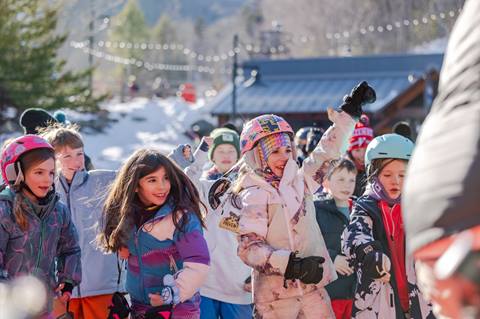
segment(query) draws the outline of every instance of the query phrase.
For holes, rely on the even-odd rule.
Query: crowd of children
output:
[[[203,138],[195,151],[188,145],[180,145],[167,156],[154,149],[140,149],[129,157],[119,171],[88,170],[85,164],[84,143],[76,125],[48,123],[45,128],[5,143],[2,151],[1,170],[5,185],[0,195],[0,274],[8,280],[23,274],[34,274],[49,287],[50,301],[37,318],[54,318],[70,311],[75,318],[221,318],[405,318],[434,319],[430,306],[418,288],[415,276],[415,264],[405,252],[405,238],[400,201],[407,164],[414,147],[412,140],[396,134],[387,134],[374,138],[367,116],[362,115],[362,105],[375,101],[375,92],[365,81],[355,87],[338,110],[328,109],[328,116],[333,125],[326,130],[311,128],[296,136],[301,145],[295,145],[294,130],[283,118],[275,115],[262,115],[248,121],[240,134],[228,128],[220,128]]]

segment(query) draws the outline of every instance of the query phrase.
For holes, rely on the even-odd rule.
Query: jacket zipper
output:
[[[70,193],[71,188],[71,184],[66,187],[60,178],[59,176],[59,179],[60,183],[66,194],[67,202],[67,204],[66,202],[68,208],[73,222],[73,217],[71,205],[71,191]],[[78,296],[80,299],[82,295],[80,288],[80,284],[79,283],[76,287]],[[72,185],[73,183],[73,178],[72,180]],[[81,230],[77,230],[78,232]],[[81,245],[81,243],[78,244]]]
[[[392,213],[394,208],[396,204],[391,208],[390,207],[386,208],[384,203],[381,204],[382,211],[383,211],[385,216],[388,220],[387,221],[387,227],[389,228],[390,236],[391,241],[394,242],[395,240],[394,233],[395,235],[395,225],[393,219]],[[385,212],[386,209],[388,209],[389,210]],[[391,224],[391,228],[390,226]]]
[[[135,238],[134,242],[135,250],[137,257],[137,259],[139,266],[140,286],[142,294],[144,298],[144,300],[148,300],[144,287],[143,268],[142,256],[140,255],[139,246],[139,234],[143,227],[147,222],[145,222],[138,228],[135,234]]]
[[[35,273],[38,271],[39,267],[41,254],[44,238],[44,223],[42,219],[40,219],[40,224],[41,228],[39,245],[35,266]]]

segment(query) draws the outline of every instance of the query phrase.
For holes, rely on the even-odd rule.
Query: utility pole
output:
[[[93,53],[94,39],[95,15],[95,10],[93,2],[93,0],[89,0],[90,8],[90,14],[91,14],[89,26],[89,45],[90,53],[88,59],[89,64],[89,68],[92,69],[93,67]],[[88,79],[89,91],[90,96],[93,95],[93,72],[91,72]]]
[[[235,34],[233,40],[233,53],[234,51],[233,59],[232,80],[232,107],[231,120],[234,124],[235,123],[236,115],[236,87],[237,67],[237,62],[238,40],[238,36],[239,35]]]

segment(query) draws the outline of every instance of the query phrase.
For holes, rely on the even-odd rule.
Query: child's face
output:
[[[363,166],[365,166],[365,156],[366,148],[359,148],[351,150],[351,153],[354,160],[359,164]]]
[[[139,180],[139,183],[136,191],[141,202],[146,206],[158,206],[163,205],[166,201],[170,191],[171,185],[170,181],[166,173],[165,169],[162,167],[150,174],[145,176]]]
[[[337,202],[346,203],[353,194],[355,188],[356,176],[355,172],[351,172],[344,168],[338,169],[333,172],[330,178],[325,181],[325,187],[327,190]]]
[[[68,146],[66,146],[56,153],[56,157],[58,161],[61,173],[68,181],[72,180],[75,173],[80,170],[85,169],[84,151],[82,147],[73,149]]]
[[[32,192],[36,197],[41,198],[45,197],[50,190],[53,184],[55,175],[55,162],[53,158],[52,158],[31,167],[25,171],[25,182]]]
[[[222,173],[226,172],[233,167],[237,160],[237,152],[234,146],[229,144],[221,144],[215,148],[212,158],[212,160],[218,170]]]
[[[403,187],[403,183],[406,171],[406,163],[401,160],[394,160],[386,165],[379,174],[379,181],[385,189],[389,197],[393,199],[397,199],[400,195]]]
[[[267,164],[268,166],[273,172],[276,176],[281,177],[283,176],[284,169],[289,159],[292,158],[292,151],[291,146],[282,146],[282,147],[275,149],[268,158],[267,160]]]

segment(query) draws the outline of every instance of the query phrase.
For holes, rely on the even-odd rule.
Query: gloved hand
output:
[[[291,280],[298,279],[305,284],[317,284],[322,280],[323,276],[323,268],[322,264],[326,261],[323,257],[313,256],[302,258],[296,256],[296,253],[291,253],[289,259],[286,270],[284,276],[285,280]]]
[[[344,103],[340,107],[341,110],[347,113],[355,119],[358,120],[363,112],[362,107],[363,105],[373,103],[376,101],[376,94],[374,89],[368,85],[367,81],[363,81],[353,88],[350,94],[344,97]]]
[[[356,255],[359,262],[361,263],[362,275],[367,278],[378,279],[382,279],[382,281],[388,281],[390,277],[391,262],[387,255],[384,254],[378,241],[374,241],[359,246],[356,251]]]
[[[163,281],[164,287],[161,294],[164,302],[164,304],[172,304],[176,305],[176,304],[180,303],[179,289],[176,284],[173,276],[169,274],[168,274],[164,276]]]
[[[151,293],[148,295],[150,299],[150,304],[155,307],[167,305],[176,305],[180,302],[180,298],[179,289],[176,284],[174,277],[170,274],[168,274],[163,277],[163,283],[164,287],[162,289],[160,293]]]

